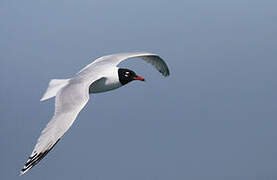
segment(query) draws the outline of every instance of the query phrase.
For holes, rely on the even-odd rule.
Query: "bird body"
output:
[[[110,70],[109,71],[105,71],[105,77],[99,79],[92,83],[89,88],[89,93],[99,93],[108,91],[116,89],[122,86],[122,85],[119,80],[118,73],[118,67],[113,67],[115,68],[110,68]]]
[[[136,75],[136,73],[128,69],[117,68],[117,65],[122,61],[129,58],[139,58],[151,64],[160,72],[165,76],[169,76],[169,70],[166,64],[158,55],[150,53],[121,53],[101,57],[85,67],[73,77],[68,79],[57,79],[51,80],[47,89],[41,100],[42,101],[50,98],[55,97],[55,112],[52,118],[43,130],[32,153],[20,173],[22,175],[39,162],[56,144],[73,123],[79,113],[88,102],[90,93],[101,93],[121,87],[134,80],[144,81],[144,78]]]

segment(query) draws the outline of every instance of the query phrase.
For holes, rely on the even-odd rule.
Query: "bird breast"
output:
[[[109,91],[115,89],[116,89],[122,86],[120,82],[119,81],[117,69],[115,71],[111,71],[104,76],[104,77],[97,80],[90,85],[89,89],[89,93],[99,93]]]

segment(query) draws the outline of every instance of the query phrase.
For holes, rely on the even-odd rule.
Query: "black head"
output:
[[[136,80],[145,81],[143,77],[137,76],[135,72],[131,71],[133,70],[119,68],[118,71],[119,80],[122,85],[124,85],[134,80]]]

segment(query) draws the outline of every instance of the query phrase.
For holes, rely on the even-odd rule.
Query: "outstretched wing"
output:
[[[89,90],[88,86],[84,83],[70,83],[62,88],[58,93],[56,97],[55,106],[55,113],[51,120],[42,132],[32,153],[20,173],[21,175],[27,172],[31,168],[39,162],[56,144],[73,123],[79,113],[87,103],[89,99]]]
[[[109,55],[101,57],[95,60],[95,61],[88,65],[79,72],[79,74],[84,74],[93,71],[95,67],[95,65],[98,65],[116,66],[121,62],[127,59],[132,58],[139,58],[149,63],[155,67],[163,76],[169,76],[170,73],[167,65],[163,59],[157,55],[155,54],[143,52],[138,52],[136,53],[122,53]]]

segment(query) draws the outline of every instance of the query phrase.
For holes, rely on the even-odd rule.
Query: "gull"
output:
[[[47,155],[48,152],[55,146],[65,133],[71,126],[80,112],[88,102],[89,98],[89,94],[94,94],[109,91],[123,86],[134,80],[146,81],[143,77],[137,75],[134,71],[117,67],[119,63],[127,59],[134,58],[138,58],[152,65],[164,76],[169,76],[169,70],[164,60],[155,54],[144,52],[138,52],[134,53],[119,53],[100,57],[82,69],[74,76],[68,79],[54,79],[50,81],[47,89],[40,101],[43,101],[55,97],[55,111],[53,116],[41,133],[32,152],[24,166],[20,172],[20,176],[28,171]]]

